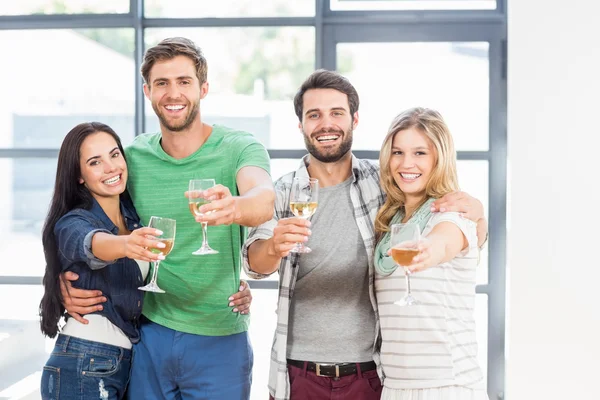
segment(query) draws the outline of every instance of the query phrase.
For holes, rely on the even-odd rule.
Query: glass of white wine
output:
[[[201,216],[204,214],[199,211],[200,207],[211,202],[211,200],[204,198],[202,194],[205,190],[212,188],[216,184],[214,179],[193,179],[189,181],[188,199],[190,212],[191,212],[193,216]],[[211,248],[208,243],[207,234],[207,222],[202,222],[202,227],[203,237],[202,246],[191,254],[196,255],[203,255],[218,254],[219,252]]]
[[[160,230],[164,233],[155,239],[165,244],[165,248],[154,248],[150,249],[153,253],[158,254],[160,253],[166,257],[172,250],[174,245],[176,226],[176,221],[172,219],[152,216],[149,222],[148,227]],[[166,293],[157,284],[157,278],[160,260],[156,260],[153,264],[151,281],[146,285],[138,288],[138,289],[157,293]]]
[[[395,302],[394,304],[402,306],[419,305],[420,301],[413,297],[411,292],[410,277],[410,272],[407,267],[412,263],[413,258],[421,252],[418,249],[421,234],[418,224],[405,223],[403,224],[393,224],[391,227],[391,254],[396,264],[404,268],[407,290],[406,295],[401,299]]]
[[[304,177],[296,177],[293,179],[290,196],[290,208],[293,214],[297,217],[307,219],[311,217],[316,211],[318,204],[318,194],[319,184],[317,179]],[[295,247],[290,250],[290,252],[301,253],[309,253],[313,250],[301,243],[296,243]]]

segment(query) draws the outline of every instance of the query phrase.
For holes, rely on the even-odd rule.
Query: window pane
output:
[[[56,174],[56,159],[34,158],[19,158],[17,159],[0,159],[0,212],[0,229],[2,233],[0,243],[0,254],[4,254],[4,262],[0,263],[0,276],[43,276],[45,265],[41,239],[42,226],[48,210]]]
[[[360,122],[354,135],[355,149],[379,150],[390,123],[397,114],[408,108],[419,106],[436,109],[444,116],[452,132],[458,150],[487,150],[489,126],[489,92],[488,43],[365,43],[337,44],[337,69],[351,80],[360,95]]]
[[[271,174],[274,181],[278,179],[282,176],[290,172],[293,172],[297,170],[300,164],[300,159],[271,159]]]
[[[489,186],[488,161],[473,161],[459,160],[457,166],[460,189],[465,192],[481,201],[484,207],[486,217],[489,221]],[[487,245],[480,255],[480,263],[477,270],[477,284],[488,284],[488,256]]]
[[[77,124],[86,121],[98,121],[106,123],[115,129],[126,145],[134,136],[133,122],[135,86],[135,67],[133,57],[133,29],[94,29],[89,30],[50,30],[0,31],[0,41],[6,54],[19,54],[19,62],[0,62],[0,76],[11,77],[3,82],[5,93],[11,93],[0,100],[0,148],[59,148],[66,133]]]
[[[251,322],[249,330],[250,339],[252,343],[254,355],[254,361],[251,392],[251,400],[263,400],[269,398],[268,385],[269,372],[273,339],[277,323],[277,317],[276,312],[278,297],[278,290],[270,289],[258,289],[252,291],[253,295],[253,301],[251,307]]]
[[[41,285],[30,286],[24,285],[0,285],[0,304],[6,305],[0,308],[0,355],[0,399],[40,399],[39,388],[42,367],[46,362],[55,340],[47,339],[40,333],[38,311],[38,307],[42,296],[43,290]]]
[[[331,0],[331,10],[337,11],[356,10],[448,10],[492,10],[496,9],[496,0],[386,0]]]
[[[202,120],[209,123],[216,123],[252,132],[269,148],[277,148],[282,149],[303,147],[304,143],[298,128],[298,119],[295,115],[292,100],[297,89],[308,75],[314,70],[315,47],[314,28],[291,27],[287,28],[209,28],[187,29],[147,29],[147,46],[154,45],[164,38],[174,36],[183,36],[194,40],[202,49],[208,61],[208,80],[210,84],[209,94],[201,103]],[[158,121],[149,101],[146,101],[146,114],[148,118],[147,131],[152,132],[158,131]]]
[[[58,1],[38,0],[26,0],[24,1],[3,1],[0,7],[0,15],[18,15],[41,14],[70,14],[119,13],[129,13],[129,0],[88,0],[84,1],[78,0],[62,0]]]
[[[302,16],[314,16],[315,10],[315,0],[297,0],[293,1],[281,0],[273,0],[258,3],[252,0],[224,0],[208,2],[203,2],[201,8],[196,0],[146,0],[145,5],[145,13],[147,17],[176,18],[182,17],[187,18],[233,17],[279,17]]]

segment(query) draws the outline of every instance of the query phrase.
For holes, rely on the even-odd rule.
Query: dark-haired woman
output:
[[[153,254],[148,248],[160,248],[165,246],[151,237],[160,234],[154,228],[143,228],[126,189],[127,169],[124,151],[118,136],[109,126],[95,122],[78,124],[66,135],[59,153],[54,193],[43,231],[43,245],[47,265],[43,281],[45,292],[40,305],[41,329],[46,336],[55,337],[59,332],[58,323],[64,312],[59,282],[61,272],[72,271],[80,276],[75,286],[82,289],[99,289],[107,299],[101,311],[86,316],[88,325],[69,317],[57,338],[54,350],[43,369],[41,391],[42,399],[123,399],[129,376],[133,343],[139,341],[138,320],[141,314],[143,295],[137,288],[143,281],[148,269],[148,262],[164,258],[161,254]]]

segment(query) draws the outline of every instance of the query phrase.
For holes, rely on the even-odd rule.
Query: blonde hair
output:
[[[384,233],[389,231],[389,224],[395,214],[405,205],[406,197],[395,182],[389,164],[392,154],[392,144],[396,134],[404,130],[415,128],[425,135],[433,145],[435,164],[429,180],[426,184],[424,202],[429,198],[439,198],[459,189],[456,168],[456,154],[452,137],[448,128],[441,115],[435,110],[417,107],[406,110],[395,117],[389,128],[381,149],[379,158],[381,179],[381,187],[387,195],[386,201],[376,215],[375,226],[377,241],[381,239]]]

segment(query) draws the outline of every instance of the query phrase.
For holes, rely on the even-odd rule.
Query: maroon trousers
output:
[[[382,385],[376,370],[362,372],[357,364],[357,374],[334,378],[317,376],[315,372],[306,371],[306,362],[304,368],[299,368],[294,366],[288,365],[288,370],[291,387],[291,393],[290,400],[379,400],[382,392]],[[272,395],[269,400],[273,400]]]

